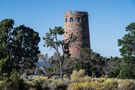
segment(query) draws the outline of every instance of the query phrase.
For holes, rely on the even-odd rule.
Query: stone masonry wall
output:
[[[69,38],[71,35],[72,34],[76,36],[77,37],[76,41],[72,43],[69,47],[70,55],[71,53],[71,58],[76,58],[80,57],[81,48],[88,47],[86,48],[90,48],[90,44],[89,33],[89,27],[88,18],[88,14],[87,12],[75,11],[68,11],[67,13],[66,11],[64,18],[65,16],[64,28],[65,32],[64,34],[64,38],[65,40]]]

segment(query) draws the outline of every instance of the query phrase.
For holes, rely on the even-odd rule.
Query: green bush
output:
[[[63,83],[53,82],[50,84],[49,85],[50,90],[67,90],[67,84]]]
[[[2,89],[4,82],[5,81],[0,81],[0,90],[2,90]]]
[[[26,90],[27,88],[27,86],[23,79],[21,79],[19,75],[18,76],[17,72],[13,72],[12,74],[11,72],[11,76],[9,78],[5,79],[1,87],[2,90]]]

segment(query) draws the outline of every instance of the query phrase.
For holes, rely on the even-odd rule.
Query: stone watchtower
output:
[[[69,51],[71,55],[71,58],[76,58],[80,57],[81,48],[88,47],[86,48],[90,48],[90,42],[89,29],[88,14],[87,12],[77,11],[67,11],[64,16],[65,20],[64,25],[65,34],[64,32],[64,40],[68,39],[71,35],[72,34],[76,36],[77,37],[76,41],[72,43],[69,47]]]

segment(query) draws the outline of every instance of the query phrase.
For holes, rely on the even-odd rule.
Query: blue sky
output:
[[[89,23],[90,31],[91,47],[94,51],[99,53],[104,56],[108,57],[113,56],[118,56],[120,55],[119,50],[119,48],[117,44],[117,40],[121,38],[126,33],[125,31],[125,27],[132,22],[135,22],[135,0],[0,0],[0,20],[7,18],[9,18],[14,19],[15,23],[15,27],[16,26],[23,24],[32,28],[36,31],[40,33],[41,41],[39,45],[40,49],[43,54],[47,53],[52,54],[52,52],[50,49],[46,49],[43,45],[44,44],[42,38],[49,29],[49,28],[53,28],[55,26],[64,26],[64,12],[68,11],[69,10],[76,11],[74,10],[87,11],[89,14]]]

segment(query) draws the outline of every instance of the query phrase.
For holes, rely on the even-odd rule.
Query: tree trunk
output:
[[[61,56],[59,52],[58,51],[59,59],[59,66],[60,64],[59,69],[60,78],[64,77],[63,76],[63,58],[61,58]]]
[[[60,78],[64,77],[63,76],[63,66],[61,57],[59,61],[60,67]]]

